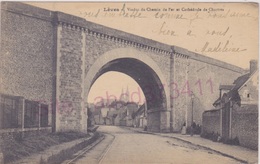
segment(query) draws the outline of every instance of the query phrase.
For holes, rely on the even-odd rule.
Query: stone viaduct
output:
[[[202,111],[212,109],[212,104],[219,96],[218,88],[219,84],[229,84],[245,71],[241,68],[192,52],[182,48],[161,43],[145,38],[89,22],[82,18],[60,12],[46,10],[21,3],[9,2],[2,2],[1,7],[1,87],[1,92],[12,95],[23,96],[28,99],[43,101],[47,103],[52,114],[52,123],[54,131],[63,131],[70,130],[85,131],[87,126],[87,112],[84,105],[90,88],[97,78],[108,71],[116,71],[124,73],[132,77],[142,88],[148,104],[148,131],[162,132],[179,131],[185,121],[189,126],[191,122],[191,90],[194,94],[194,120],[200,124]]]

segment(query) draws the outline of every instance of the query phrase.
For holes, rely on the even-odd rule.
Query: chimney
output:
[[[257,60],[250,60],[250,74],[252,74],[254,72],[256,72],[254,71],[258,69],[258,64]]]

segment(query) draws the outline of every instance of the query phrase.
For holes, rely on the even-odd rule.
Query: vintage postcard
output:
[[[238,3],[211,2],[205,3],[191,2],[187,3],[175,2],[7,2],[1,1],[1,10],[0,119],[0,163],[104,163],[125,163],[129,164],[144,163],[172,163],[176,164],[221,163],[258,163],[258,132],[259,72],[258,68],[259,42],[259,4],[254,2]]]

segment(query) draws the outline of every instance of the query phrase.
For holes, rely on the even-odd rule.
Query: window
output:
[[[18,99],[17,101],[16,97],[8,96],[1,95],[1,104],[0,112],[2,115],[2,120],[1,125],[2,123],[2,128],[18,128]]]
[[[25,100],[25,108],[24,123],[25,128],[34,127],[38,127],[39,123],[39,104],[36,102],[31,101],[27,100]]]
[[[48,105],[42,104],[41,103],[40,116],[40,126],[43,127],[47,127],[48,125]]]
[[[248,89],[245,89],[243,92],[243,98],[249,98],[250,94]]]

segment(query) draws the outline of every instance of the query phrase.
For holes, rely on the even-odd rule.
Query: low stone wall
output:
[[[203,113],[202,120],[202,134],[205,133],[210,133],[214,132],[216,135],[216,133],[220,134],[220,110],[208,110],[210,111],[206,111]]]
[[[30,163],[37,164],[54,164],[61,163],[66,160],[71,159],[73,158],[73,154],[74,154],[79,151],[86,148],[87,147],[91,148],[91,144],[95,142],[99,142],[103,139],[103,135],[97,132],[94,132],[90,137],[77,139],[69,142],[65,142],[61,144],[55,145],[45,150],[38,153],[33,154],[16,161],[13,161],[12,164]],[[99,141],[96,140],[100,139],[99,140]]]
[[[257,150],[258,148],[258,106],[256,105],[247,105],[239,108],[233,109],[232,116],[232,127],[231,125],[232,133],[231,135],[233,139],[234,138],[237,137],[241,146],[246,147]]]

